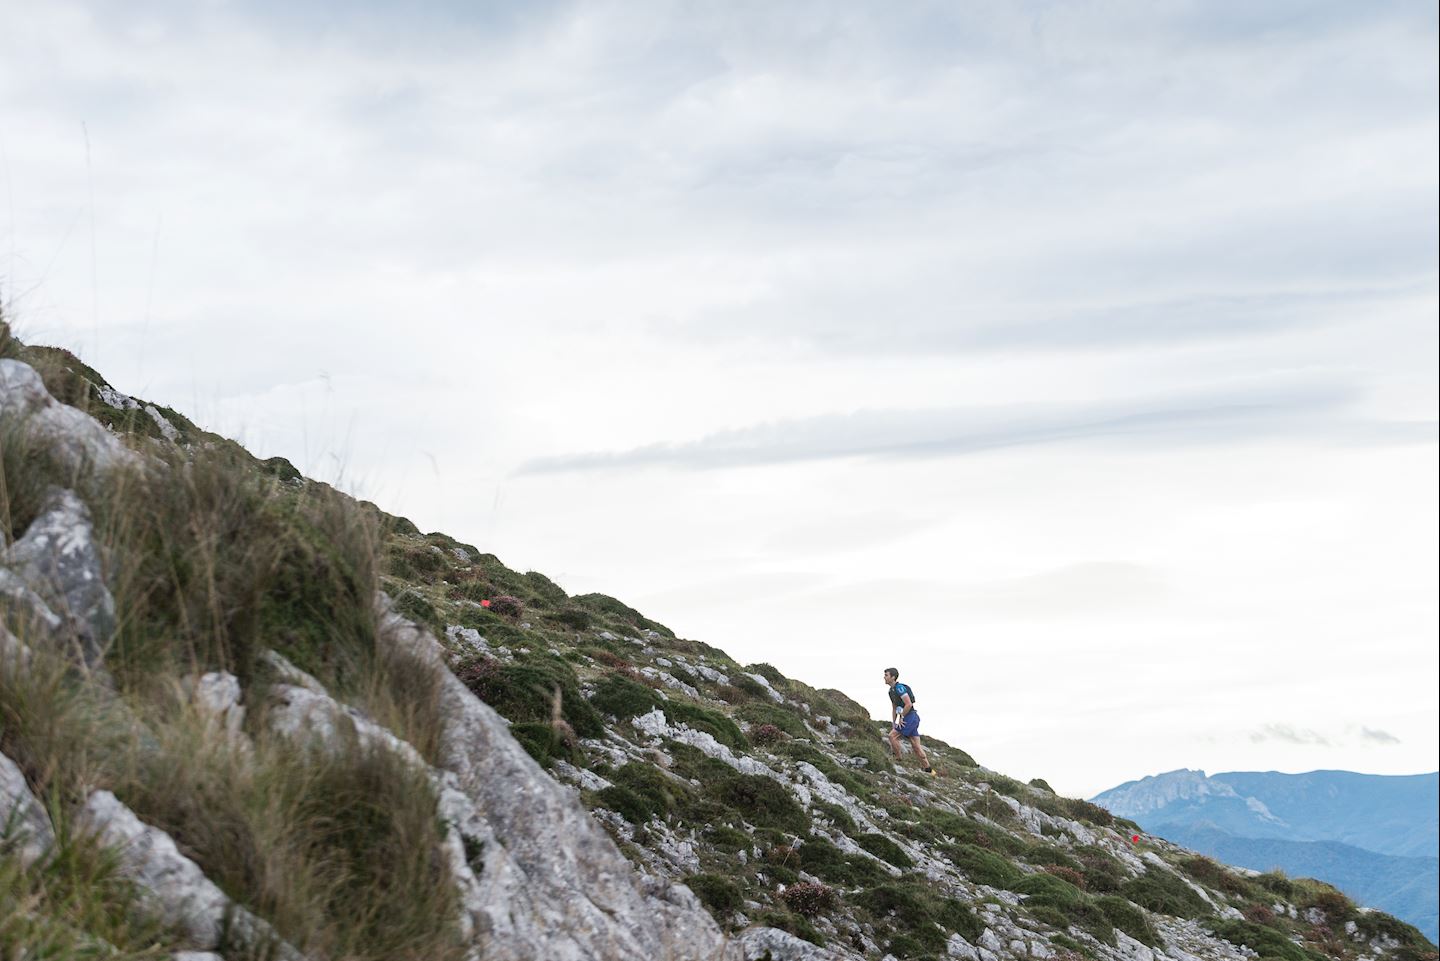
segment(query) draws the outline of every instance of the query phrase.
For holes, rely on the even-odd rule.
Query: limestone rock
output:
[[[818,946],[779,929],[767,927],[760,927],[747,930],[734,937],[730,957],[736,961],[849,961],[860,956],[851,953]]]
[[[519,961],[542,957],[556,961],[608,961],[643,957],[655,961],[718,961],[727,951],[722,933],[688,888],[639,874],[567,788],[549,777],[513,738],[499,716],[447,671],[441,676],[440,708],[450,722],[444,738],[445,766],[456,778],[456,783],[483,816],[495,843],[485,845],[480,873],[485,899],[485,957],[497,961]],[[383,639],[440,665],[443,658],[438,641],[388,610],[388,602],[381,597]]]
[[[42,511],[25,532],[5,553],[5,564],[46,603],[52,612],[67,620],[77,639],[80,656],[87,667],[96,667],[116,627],[115,604],[104,580],[99,546],[94,538],[89,511],[73,492],[56,488],[51,492]]]
[[[117,850],[121,875],[133,882],[161,919],[183,932],[187,939],[202,949],[219,947],[228,914],[232,931],[251,943],[264,944],[276,938],[269,925],[232,903],[195,862],[182,854],[168,834],[144,823],[109,791],[97,791],[90,796],[78,815],[82,829],[94,832],[101,842]],[[301,957],[294,949],[277,942],[279,956],[294,961]]]
[[[21,769],[8,757],[0,753],[0,852],[16,851],[22,864],[29,865],[40,859],[53,846],[54,838],[51,823],[43,807],[30,790]]]
[[[30,366],[14,359],[0,359],[0,420],[23,422],[29,433],[46,441],[52,453],[66,470],[77,471],[88,466],[103,470],[137,461],[137,457],[97,421],[75,408],[62,404],[51,397],[38,373]]]

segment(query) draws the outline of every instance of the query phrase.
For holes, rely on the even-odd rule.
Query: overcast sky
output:
[[[1413,773],[1437,768],[1437,25],[1433,2],[1126,2],[385,3],[0,1],[0,277],[6,311],[26,339],[74,348],[122,390],[156,400],[412,518],[581,592],[609,592],[676,630],[820,686],[836,686],[885,714],[881,668],[895,664],[918,691],[924,731],[965,747],[985,765],[1077,795],[1176,767]]]

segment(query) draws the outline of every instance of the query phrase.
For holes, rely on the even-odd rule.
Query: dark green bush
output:
[[[1012,889],[1028,896],[1024,906],[1038,918],[1063,929],[1071,925],[1079,926],[1100,940],[1108,943],[1113,941],[1113,926],[1103,910],[1074,885],[1057,876],[1048,873],[1027,876]],[[1064,924],[1055,924],[1056,914],[1064,919]]]
[[[569,628],[579,631],[589,629],[591,622],[591,614],[583,609],[574,607],[564,607],[549,615],[551,619]]]
[[[542,767],[551,768],[557,759],[573,762],[577,760],[575,746],[572,740],[566,737],[565,732],[548,723],[540,722],[522,722],[511,725],[510,733]]]
[[[743,673],[738,673],[731,676],[731,687],[735,688],[748,698],[760,700],[768,700],[769,695],[765,686],[759,682]]]
[[[748,849],[752,843],[751,837],[744,832],[722,824],[711,824],[706,827],[703,833],[704,838],[709,844],[718,849],[729,852],[734,852],[744,849]]]
[[[1056,793],[1052,787],[1043,778],[1034,778],[1029,781],[1028,784],[1033,787],[1043,790],[1052,794]]]
[[[1061,800],[1072,820],[1085,821],[1098,826],[1111,826],[1115,820],[1113,814],[1106,809],[1086,800],[1069,798]]]
[[[819,946],[823,946],[825,942],[822,934],[805,918],[793,912],[787,911],[769,911],[762,914],[758,920],[761,925],[780,929]]]
[[[895,842],[881,834],[875,833],[866,833],[853,838],[861,848],[897,868],[906,869],[914,866],[914,861]]]
[[[1086,889],[1094,893],[1114,893],[1120,890],[1126,878],[1123,868],[1117,858],[1102,848],[1090,845],[1076,849],[1076,854],[1086,881]]]
[[[726,920],[744,904],[740,889],[731,879],[716,874],[696,874],[685,879],[686,884],[706,907],[722,921]]]
[[[733,772],[709,785],[708,792],[716,801],[739,812],[746,820],[758,827],[773,827],[799,834],[807,833],[809,826],[808,816],[786,787],[764,775],[750,775]]]
[[[1129,936],[1151,947],[1161,946],[1161,940],[1143,912],[1126,899],[1113,895],[1105,895],[1096,899],[1095,904],[1103,912],[1109,923]]]
[[[801,717],[793,711],[776,704],[758,701],[753,701],[740,706],[736,712],[736,716],[756,726],[768,724],[776,727],[795,738],[808,738],[812,736]]]
[[[591,705],[602,714],[614,716],[621,721],[650,712],[663,703],[653,689],[619,673],[611,673],[600,681],[590,699]]]
[[[556,692],[560,698],[561,716],[579,737],[596,737],[603,733],[604,725],[596,711],[579,693],[578,680],[572,668],[563,660],[546,655],[523,662],[510,664],[483,657],[470,660],[457,668],[455,674],[478,697],[513,722],[547,722],[551,719]]]
[[[943,954],[947,938],[946,931],[955,931],[970,941],[978,940],[984,926],[968,906],[939,892],[927,882],[879,884],[855,895],[854,901],[873,916],[878,936],[884,934],[891,937],[887,949],[901,957],[917,957],[926,952]],[[901,954],[896,949],[897,943],[907,954]]]
[[[1127,881],[1121,886],[1120,894],[1136,904],[1152,912],[1193,919],[1212,913],[1209,905],[1182,880],[1170,871],[1151,867],[1144,875]]]
[[[1280,871],[1276,870],[1258,875],[1253,880],[1266,890],[1286,899],[1293,899],[1296,895],[1296,885]]]
[[[1234,944],[1247,946],[1255,951],[1263,958],[1284,961],[1324,961],[1325,956],[1308,950],[1294,943],[1279,931],[1243,920],[1212,921],[1208,926],[1213,934]]]
[[[533,571],[528,571],[523,576],[524,581],[536,597],[543,600],[552,606],[562,604],[567,600],[566,592],[543,574]]]
[[[945,851],[958,869],[974,882],[997,888],[1012,889],[1023,876],[1009,860],[990,851],[972,844],[963,843],[944,847]]]
[[[609,777],[615,787],[628,792],[640,801],[641,807],[636,807],[634,802],[627,799],[631,811],[643,810],[645,815],[641,820],[648,820],[650,816],[664,818],[675,809],[689,801],[692,793],[686,785],[668,776],[652,765],[631,761],[612,773]],[[614,807],[619,813],[626,814],[625,810]]]

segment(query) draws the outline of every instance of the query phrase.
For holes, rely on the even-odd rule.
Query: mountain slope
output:
[[[1131,817],[1150,831],[1233,864],[1265,870],[1274,868],[1324,879],[1366,904],[1394,913],[1436,938],[1437,894],[1436,873],[1437,775],[1381,776],[1338,771],[1318,771],[1295,775],[1272,772],[1235,772],[1208,776],[1202,771],[1181,770],[1129,782],[1092,799],[1113,812]],[[1429,856],[1395,856],[1396,852],[1418,852]]]
[[[1440,886],[1440,859],[1389,856],[1330,841],[1302,842],[1238,837],[1211,827],[1181,824],[1161,824],[1153,830],[1161,836],[1223,862],[1260,871],[1282,869],[1291,874],[1325,879],[1353,898],[1409,921],[1433,940],[1437,937],[1436,889]]]
[[[261,461],[179,417],[121,394],[68,354],[19,344],[0,329],[0,812],[0,948],[78,957],[103,942],[113,957],[150,960],[200,948],[228,959],[291,958],[855,959],[996,958],[1434,959],[1434,946],[1394,918],[1361,910],[1319,882],[1237,873],[1116,819],[1102,808],[984,770],[959,748],[931,739],[939,779],[887,757],[883,723],[838,690],[817,690],[764,664],[743,665],[603,594],[572,596],[542,574],[513,572],[493,556],[303,478],[282,460]]]

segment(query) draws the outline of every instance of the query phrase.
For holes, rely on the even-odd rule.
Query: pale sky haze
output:
[[[986,766],[1079,796],[1173,768],[1414,773],[1440,767],[1437,637],[1437,21],[1433,2],[1274,2],[558,3],[0,2],[0,298],[24,339],[73,348],[122,390],[160,402],[404,515],[581,592],[611,593],[680,633],[887,710],[880,669],[895,664],[918,691],[924,731],[966,748]]]

